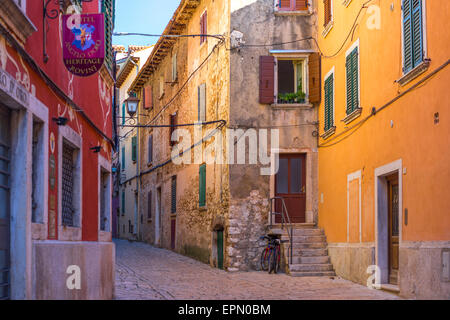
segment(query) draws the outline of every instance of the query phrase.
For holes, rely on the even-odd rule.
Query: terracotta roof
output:
[[[130,87],[129,91],[136,91],[141,88],[146,83],[153,72],[166,55],[168,54],[170,49],[177,40],[177,38],[170,38],[161,36],[158,40],[153,51],[133,83]],[[194,12],[200,4],[200,0],[182,0],[165,29],[162,35],[178,35],[182,33]]]

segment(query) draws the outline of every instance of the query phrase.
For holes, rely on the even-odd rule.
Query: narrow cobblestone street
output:
[[[146,244],[121,240],[115,240],[116,248],[116,299],[185,299],[190,300],[213,299],[217,300],[228,299],[264,299],[399,299],[394,295],[376,290],[371,290],[365,287],[337,277],[331,279],[327,277],[307,278],[294,278],[284,274],[270,275],[264,272],[243,272],[231,273],[216,269],[190,258],[162,249],[156,248]]]

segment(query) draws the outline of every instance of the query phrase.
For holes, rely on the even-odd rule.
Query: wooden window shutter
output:
[[[198,87],[198,121],[201,122],[205,122],[206,120],[206,84],[204,83]]]
[[[176,195],[177,183],[177,178],[176,176],[172,176],[171,183],[171,213],[176,213],[177,203]]]
[[[308,9],[308,0],[293,0],[295,3],[295,11],[304,11]]]
[[[200,207],[204,207],[206,204],[206,164],[204,164],[200,166],[199,171],[199,205]]]
[[[135,137],[132,137],[132,160],[134,163],[137,159],[137,136],[133,136]]]
[[[423,60],[423,32],[422,9],[422,0],[412,0],[412,31],[413,63],[413,67],[418,66]]]
[[[202,35],[206,35],[207,33],[207,11],[205,11],[201,17],[200,20],[200,34]],[[206,41],[207,37],[205,36],[201,36],[200,39],[200,44],[201,44]]]
[[[113,30],[114,26],[114,9],[115,11],[113,0],[103,0],[101,9],[104,16],[105,38],[105,64],[109,70],[112,70],[113,60],[112,37]]]
[[[172,80],[174,83],[177,79],[177,54],[175,53],[172,57]]]
[[[125,147],[122,147],[122,171],[126,170],[125,169]]]
[[[150,192],[152,191],[148,192],[148,203],[147,218],[150,219],[152,218],[152,192]]]
[[[148,163],[152,163],[153,159],[153,135],[149,135],[148,140]]]
[[[332,75],[326,79],[324,87],[325,94],[324,95],[325,103],[324,130],[327,131],[331,128],[332,128],[334,124],[333,117],[333,113],[334,109],[333,100],[334,82],[333,75]]]
[[[411,10],[412,6],[411,0],[404,0],[402,5],[403,9],[403,40],[404,54],[403,52],[404,58],[404,69],[403,67],[404,73],[409,72],[413,67],[413,55],[412,46],[413,42],[412,31],[412,14]]]
[[[260,56],[260,84],[259,88],[260,92],[260,100],[259,98],[261,104],[270,104],[274,103],[274,74],[275,58],[272,56]]]
[[[123,103],[122,108],[122,125],[125,125],[126,117],[126,105],[127,104]]]
[[[144,93],[144,109],[152,109],[153,107],[153,97],[152,86],[150,85],[146,87],[145,86]]]
[[[319,53],[315,53],[311,54],[310,53],[308,66],[309,70],[308,75],[309,73],[309,103],[320,103],[321,97],[321,59]]]
[[[323,0],[324,4],[324,26],[325,28],[332,19],[332,15],[331,0]]]
[[[279,10],[284,11],[290,11],[291,9],[291,0],[279,0],[278,7],[279,5]],[[292,0],[294,1],[296,0]]]

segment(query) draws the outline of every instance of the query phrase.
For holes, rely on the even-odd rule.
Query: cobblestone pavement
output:
[[[264,300],[273,299],[277,300],[300,299],[399,299],[395,295],[368,288],[337,277],[333,279],[326,277],[294,278],[284,274],[270,275],[265,272],[240,272],[232,273],[213,268],[195,260],[170,251],[153,247],[147,244],[122,240],[115,240],[116,248],[116,299],[148,300],[153,299],[175,299],[198,300],[206,299],[219,300],[228,299],[251,300]]]

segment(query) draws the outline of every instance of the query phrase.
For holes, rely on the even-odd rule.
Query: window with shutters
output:
[[[177,128],[176,126],[178,122],[178,114],[176,113],[170,115],[170,127],[171,125],[169,132],[169,142],[170,146],[174,146],[176,144],[177,138],[176,133],[175,133]]]
[[[200,44],[202,44],[207,41],[207,37],[204,35],[207,35],[207,11],[205,10],[200,19],[200,35],[203,35],[201,36],[200,37]]]
[[[121,167],[122,171],[125,171],[125,147],[122,147],[121,152]]]
[[[62,146],[61,165],[61,217],[63,226],[72,227],[80,227],[80,217],[81,199],[80,195],[81,189],[81,180],[80,182],[81,174],[80,150],[67,140],[63,138]]]
[[[402,15],[403,49],[403,73],[406,74],[422,64],[425,58],[424,37],[424,33],[423,0],[402,0]]]
[[[324,14],[324,29],[322,33],[323,37],[325,37],[330,31],[333,26],[334,22],[333,21],[333,0],[323,0],[323,4],[324,8],[323,10]]]
[[[274,9],[276,13],[285,14],[303,14],[308,13],[311,11],[312,1],[310,0],[274,0]]]
[[[202,164],[199,169],[199,207],[205,207],[206,205],[206,164]]]
[[[334,122],[334,80],[335,82],[334,75],[334,68],[326,75],[324,83],[324,130],[325,134],[321,137],[324,139],[331,135],[335,129]]]
[[[151,164],[153,161],[153,136],[151,133],[148,137],[148,164]]]
[[[174,214],[176,213],[177,209],[177,178],[176,176],[172,176],[171,181],[171,213]]]
[[[206,84],[204,83],[199,86],[198,87],[198,122],[206,122]]]
[[[132,139],[132,147],[131,158],[133,162],[136,162],[137,160],[137,136],[133,136]]]
[[[260,104],[303,104],[316,103],[320,102],[320,93],[321,89],[320,74],[320,55],[317,53],[310,53],[300,54],[287,51],[276,50],[270,52],[275,56],[260,56]]]
[[[153,96],[152,87],[153,86],[149,85],[145,87],[144,86],[143,95],[143,108],[146,109],[152,109],[153,107]]]
[[[345,124],[351,121],[359,115],[361,111],[360,104],[360,95],[359,68],[359,41],[358,39],[347,52],[346,57],[346,112],[347,116],[344,120]]]
[[[113,60],[112,37],[113,30],[114,26],[114,0],[102,0],[102,4],[101,11],[104,15],[105,25],[105,64],[109,70],[112,70]]]

